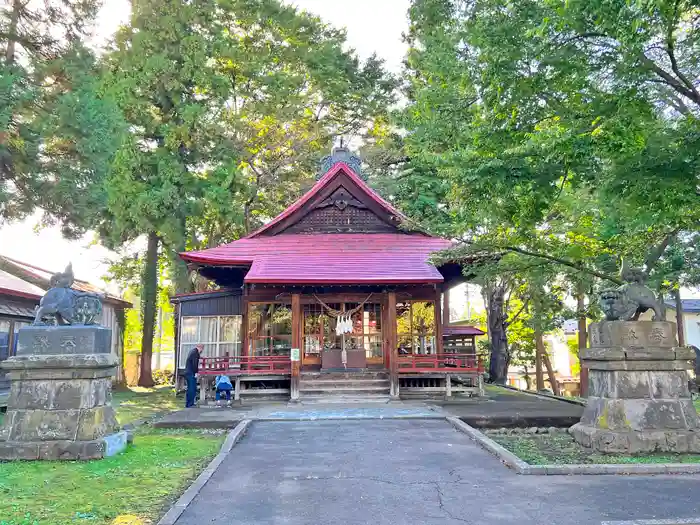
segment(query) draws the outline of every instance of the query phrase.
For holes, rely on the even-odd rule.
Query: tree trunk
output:
[[[523,366],[523,372],[524,370],[523,377],[524,381],[525,379],[526,385],[526,390],[531,390],[532,388],[532,379],[528,370],[527,366]]]
[[[679,287],[673,290],[676,309],[676,318],[678,338],[678,342],[679,346],[685,346],[684,319],[684,314],[682,301]]]
[[[150,387],[154,386],[152,374],[152,363],[153,345],[157,304],[158,278],[158,250],[160,240],[156,232],[150,232],[148,238],[146,257],[142,279],[142,294],[141,299],[143,319],[143,329],[141,351],[141,364],[138,385],[144,387]]]
[[[538,392],[545,389],[543,371],[543,356],[544,348],[543,335],[540,329],[536,327],[534,331],[536,350],[535,358],[536,372],[536,389]]]
[[[665,301],[664,292],[660,290],[659,289],[657,296],[657,301],[660,307],[660,312],[661,316],[660,321],[665,321],[666,319],[666,305]]]
[[[7,66],[12,66],[15,62],[15,51],[17,39],[17,31],[21,7],[21,0],[14,0],[10,17],[7,33],[7,44],[5,52],[5,62]]]
[[[585,302],[585,294],[580,286],[577,292],[577,304],[578,326],[578,354],[580,365],[580,393],[582,397],[587,397],[588,389],[588,370],[583,364],[581,357],[582,352],[587,346],[587,320]]]
[[[560,395],[560,391],[558,383],[550,360],[545,348],[543,348],[542,353],[542,359],[546,367],[550,384],[552,388],[552,392],[556,395]]]
[[[176,294],[187,293],[193,291],[193,285],[190,279],[190,273],[186,263],[179,257],[179,253],[185,251],[187,247],[186,244],[187,234],[186,230],[187,226],[185,217],[178,217],[178,231],[175,235],[176,239],[171,246],[168,254],[170,262],[170,278]]]
[[[505,385],[507,381],[508,365],[506,323],[504,307],[504,300],[505,292],[502,286],[490,284],[483,287],[483,293],[485,300],[487,312],[488,334],[490,345],[489,381],[492,383]]]

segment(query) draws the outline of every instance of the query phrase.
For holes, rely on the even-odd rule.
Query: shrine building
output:
[[[449,326],[443,312],[449,312],[449,288],[463,281],[462,268],[455,264],[436,266],[430,262],[430,255],[453,245],[451,241],[429,235],[412,227],[406,216],[372,190],[360,175],[359,159],[340,147],[327,159],[325,172],[311,189],[276,218],[248,236],[219,247],[180,254],[190,267],[220,286],[216,291],[176,296],[176,359],[181,373],[190,350],[197,344],[204,345],[200,376],[206,379],[225,372],[236,384],[236,400],[278,397],[305,402],[336,398],[380,401],[415,396],[479,395],[482,391],[483,362],[476,352],[475,337],[484,333],[472,326]],[[208,397],[207,387],[200,392]]]

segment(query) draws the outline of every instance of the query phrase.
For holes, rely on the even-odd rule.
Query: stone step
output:
[[[387,395],[346,396],[309,395],[302,395],[300,398],[301,403],[305,405],[313,405],[317,404],[321,405],[326,404],[361,404],[365,403],[378,404],[387,404],[390,400],[388,393]]]
[[[366,395],[384,394],[388,395],[390,390],[388,386],[366,387],[351,387],[333,388],[329,387],[325,388],[321,387],[310,388],[302,386],[300,388],[300,393],[304,395],[322,394],[327,395]]]
[[[388,388],[390,384],[389,380],[383,379],[369,379],[365,380],[355,379],[334,379],[330,380],[326,379],[315,379],[311,380],[307,379],[301,379],[300,384],[300,388],[311,387],[322,387],[327,388],[336,386],[346,388],[344,387],[365,386],[369,387],[382,386]]]
[[[389,373],[382,371],[364,371],[360,372],[302,372],[300,376],[302,381],[307,380],[335,380],[350,379],[354,380],[375,379],[389,379]]]

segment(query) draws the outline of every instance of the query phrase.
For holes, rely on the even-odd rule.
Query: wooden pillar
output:
[[[444,288],[442,295],[442,315],[443,325],[445,326],[449,325],[450,321],[450,288]]]
[[[301,358],[302,320],[302,314],[300,298],[300,294],[294,293],[291,300],[292,314],[292,353],[294,358],[291,363],[291,369],[290,396],[292,402],[298,402],[299,398],[299,390]]]
[[[398,365],[397,359],[398,355],[397,346],[397,326],[396,303],[396,292],[388,292],[387,297],[387,347],[390,357],[390,396],[392,400],[399,400],[399,388]]]
[[[436,298],[434,303],[435,321],[435,344],[434,353],[441,354],[443,353],[443,343],[444,345],[443,336],[443,317],[441,314],[441,295],[440,290],[438,287],[436,290]]]
[[[241,379],[240,375],[237,375],[235,378],[234,402],[237,404],[241,404]]]
[[[246,357],[252,354],[249,348],[250,345],[249,340],[249,316],[248,307],[249,309],[248,300],[247,286],[244,285],[243,295],[241,299],[242,303],[242,323],[241,328],[242,332],[241,337],[241,357]]]

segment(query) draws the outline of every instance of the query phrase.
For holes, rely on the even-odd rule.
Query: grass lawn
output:
[[[113,395],[112,404],[115,408],[116,413],[119,423],[123,425],[141,419],[150,417],[160,412],[182,408],[184,401],[176,398],[172,387],[165,386],[149,389],[138,387],[122,387],[113,390]]]
[[[697,412],[700,414],[700,398],[696,399],[695,398],[694,402],[693,402]]]
[[[171,431],[147,429],[137,431],[134,444],[122,454],[102,460],[85,462],[0,463],[0,525],[55,525],[74,524],[97,525],[142,525],[154,523],[217,453],[225,437],[225,432],[183,430]]]
[[[577,444],[569,434],[561,432],[547,434],[503,435],[489,435],[489,437],[531,465],[558,464],[592,464],[601,463],[605,464],[634,463],[700,463],[700,454],[651,454],[635,456],[607,455],[596,453]]]

